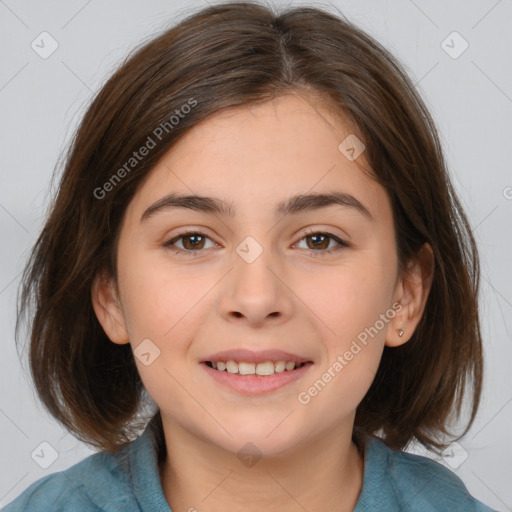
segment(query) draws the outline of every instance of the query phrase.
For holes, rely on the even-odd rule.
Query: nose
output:
[[[220,308],[222,316],[228,321],[244,322],[248,325],[255,327],[270,322],[275,325],[285,322],[293,315],[293,294],[290,287],[286,282],[286,276],[276,259],[271,257],[270,251],[264,250],[254,261],[250,262],[237,254],[235,255],[232,270],[226,278],[223,291],[221,295]]]

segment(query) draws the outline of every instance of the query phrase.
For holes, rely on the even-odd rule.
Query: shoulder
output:
[[[34,482],[13,501],[3,508],[2,512],[34,512],[38,511],[53,512],[69,512],[78,510],[85,512],[98,512],[106,509],[106,505],[113,506],[107,510],[138,510],[138,506],[134,506],[127,470],[123,453],[113,455],[106,453],[98,453],[89,456],[85,459],[65,470],[48,475]]]
[[[70,511],[74,509],[78,509],[86,511],[99,509],[86,507],[88,501],[81,491],[79,483],[68,480],[65,471],[52,474],[44,477],[34,482],[13,501],[3,508],[1,512],[34,512],[37,510],[60,511]]]
[[[441,464],[426,457],[389,449],[388,465],[395,488],[404,502],[414,504],[415,509],[423,511],[432,510],[438,510],[442,506],[446,510],[466,512],[474,511],[478,512],[491,511],[491,509],[471,496],[461,479],[453,472]]]
[[[432,512],[442,510],[449,510],[453,512],[493,512],[490,508],[471,496],[461,479],[454,473],[441,464],[426,457],[388,448],[382,440],[373,437],[369,442],[366,452],[367,463],[372,467],[365,468],[365,480],[363,488],[367,485],[376,490],[385,488],[386,499],[395,507],[388,510],[406,510],[410,512]]]

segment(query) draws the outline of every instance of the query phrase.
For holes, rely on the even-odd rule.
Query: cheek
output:
[[[176,339],[175,332],[180,330],[180,326],[187,318],[208,290],[208,286],[204,279],[187,279],[185,275],[174,269],[165,259],[165,255],[156,254],[157,258],[150,258],[141,252],[132,251],[129,258],[124,263],[122,270],[124,278],[122,284],[124,312],[131,340],[136,345],[141,339],[150,338],[163,343],[168,337]]]
[[[122,284],[124,314],[130,340],[139,372],[146,387],[157,402],[161,390],[172,390],[168,397],[180,396],[178,382],[186,382],[190,370],[189,365],[193,363],[189,349],[201,326],[205,321],[205,315],[212,306],[208,292],[218,280],[211,276],[194,276],[174,270],[164,258],[148,258],[134,250],[123,269],[124,280]],[[148,353],[151,355],[139,359],[139,353]],[[151,360],[149,366],[143,363]]]
[[[380,303],[371,296],[366,297],[353,294],[351,300],[347,300],[343,310],[337,302],[336,308],[327,307],[331,317],[326,318],[330,328],[326,330],[323,341],[325,353],[312,378],[303,385],[297,401],[308,409],[307,417],[311,419],[321,417],[325,418],[324,428],[336,425],[343,418],[351,414],[357,407],[369,389],[376,375],[384,346],[386,331],[389,320],[380,320],[386,311],[385,300]]]
[[[394,277],[387,262],[383,260],[377,261],[365,255],[357,255],[342,266],[329,269],[317,275],[314,280],[315,285],[311,286],[312,281],[308,278],[308,285],[299,294],[312,312],[330,341],[328,346],[342,350],[345,345],[357,337],[359,333],[372,326],[391,306],[391,299],[394,289]],[[383,337],[386,330],[381,327]]]
[[[166,265],[145,265],[144,271],[128,272],[125,280],[127,304],[125,315],[130,318],[129,325],[129,333],[139,374],[147,391],[159,407],[166,411],[178,411],[181,418],[193,417],[198,414],[197,405],[192,401],[184,388],[190,379],[189,349],[203,320],[199,315],[208,304],[205,295],[212,285],[198,279],[187,279],[173,272]]]
[[[389,263],[386,258],[365,259],[361,256],[357,259],[316,281],[317,285],[309,295],[308,306],[316,315],[318,328],[323,334],[324,354],[314,378],[308,383],[298,401],[304,405],[311,404],[312,408],[333,408],[347,412],[355,409],[370,387],[378,368],[390,320],[395,316],[390,303],[393,291],[394,277],[389,270]]]

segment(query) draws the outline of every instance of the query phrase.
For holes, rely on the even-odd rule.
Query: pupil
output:
[[[190,245],[194,248],[198,247],[200,245],[202,236],[197,234],[194,234],[190,235],[186,235],[183,240],[187,242],[184,243],[185,246]],[[192,240],[196,238],[196,242],[189,243]]]
[[[324,238],[323,242],[325,245],[325,240],[328,238],[321,234],[316,234],[314,235],[309,235],[309,239],[310,238],[314,240],[319,238]],[[319,241],[319,243],[317,243],[314,241],[313,242],[313,246],[315,247],[319,247],[322,243],[322,241]]]

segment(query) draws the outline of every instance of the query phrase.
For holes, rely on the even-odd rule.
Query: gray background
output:
[[[38,403],[30,380],[21,365],[14,346],[15,303],[21,270],[41,228],[48,203],[51,173],[92,96],[123,57],[141,42],[205,3],[155,0],[144,1],[54,0],[48,2],[0,0],[0,157],[0,324],[2,328],[0,370],[0,507],[11,501],[34,481],[46,475],[67,468],[93,452],[57,425]],[[328,4],[319,2],[290,2],[286,5],[316,5],[339,10],[385,45],[403,62],[419,88],[438,125],[454,183],[467,210],[482,257],[481,315],[486,364],[485,385],[478,417],[468,435],[440,461],[461,477],[473,495],[500,511],[512,510],[512,380],[510,367],[512,328],[512,273],[510,269],[512,250],[512,143],[511,139],[512,89],[512,0],[455,1],[383,0],[337,1]],[[58,42],[58,49],[45,60],[30,45],[45,30]],[[456,30],[470,46],[455,58],[465,44],[456,36],[447,37]],[[451,46],[452,57],[444,50]]]

